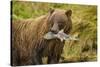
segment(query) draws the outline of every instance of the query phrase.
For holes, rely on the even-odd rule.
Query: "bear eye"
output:
[[[62,26],[63,25],[66,23],[63,21],[57,23]]]

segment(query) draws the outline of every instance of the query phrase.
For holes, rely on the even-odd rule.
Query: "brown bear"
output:
[[[72,11],[70,10],[53,9],[51,9],[48,14],[44,15],[43,15],[39,17],[34,20],[20,20],[12,21],[11,26],[12,27],[11,30],[12,34],[11,32],[11,39],[12,37],[11,44],[12,42],[11,49],[11,65],[13,66],[28,65],[43,64],[42,59],[44,57],[48,57],[47,63],[49,64],[54,63],[52,64],[56,63],[59,63],[59,61],[61,54],[63,50],[64,44],[65,41],[60,41],[60,39],[56,38],[48,40],[48,39],[43,38],[43,37],[46,33],[50,31],[54,33],[56,33],[60,31],[58,30],[64,29],[64,33],[69,34],[70,31],[72,27],[72,23],[71,18]]]

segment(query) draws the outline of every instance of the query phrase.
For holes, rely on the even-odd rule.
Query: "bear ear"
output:
[[[49,11],[51,15],[55,10],[56,9],[50,8]]]
[[[72,15],[72,10],[68,10],[64,13],[69,17]]]

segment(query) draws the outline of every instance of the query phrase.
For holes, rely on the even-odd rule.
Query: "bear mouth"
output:
[[[59,32],[57,31],[51,30],[50,32],[54,33],[52,34],[57,34]]]

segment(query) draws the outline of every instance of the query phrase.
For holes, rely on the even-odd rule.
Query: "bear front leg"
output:
[[[59,60],[60,56],[48,56],[48,60],[47,63],[50,64],[54,64],[59,63]]]
[[[42,64],[42,58],[40,53],[37,52],[39,51],[34,50],[33,52],[33,56],[32,61],[34,66],[35,65]]]

